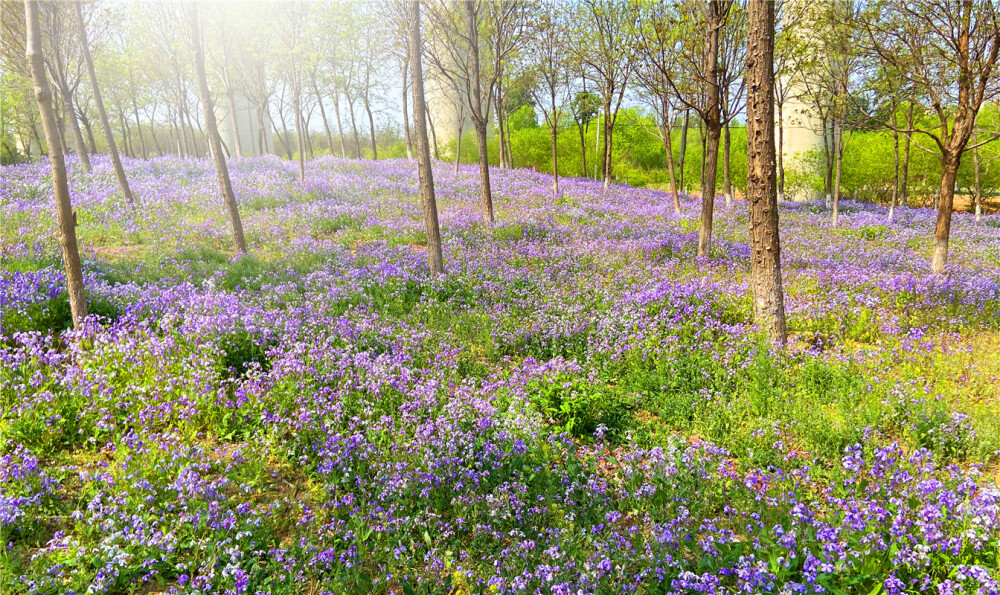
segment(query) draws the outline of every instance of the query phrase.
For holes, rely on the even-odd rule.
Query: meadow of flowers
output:
[[[0,508],[0,591],[6,593],[924,593],[1000,593],[1000,216],[955,215],[951,268],[946,276],[928,275],[933,212],[901,208],[890,223],[883,208],[846,202],[838,229],[821,203],[783,203],[780,214],[791,347],[778,353],[752,327],[745,204],[718,209],[715,252],[696,259],[697,205],[689,199],[677,216],[663,192],[565,179],[561,198],[551,199],[547,175],[494,169],[498,224],[490,230],[480,221],[475,167],[436,170],[447,274],[436,279],[427,272],[415,163],[316,158],[299,184],[295,164],[270,157],[230,161],[251,254],[235,259],[211,162],[170,158],[125,162],[140,206],[132,210],[118,193],[110,163],[98,156],[94,174],[70,172],[92,317],[79,333],[70,329],[46,162],[1,169],[0,382],[2,449]]]

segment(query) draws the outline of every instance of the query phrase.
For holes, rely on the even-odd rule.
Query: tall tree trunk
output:
[[[674,213],[679,214],[681,210],[679,199],[677,181],[675,170],[675,165],[672,150],[672,133],[673,125],[665,98],[661,98],[662,110],[662,119],[664,123],[664,131],[662,137],[666,154],[671,190]]]
[[[198,16],[198,5],[193,2],[187,5],[189,25],[192,43],[192,53],[201,101],[204,110],[209,142],[225,204],[231,224],[236,252],[242,254],[248,252],[237,202],[232,186],[218,131],[210,93],[205,73],[204,60]]]
[[[724,125],[724,149],[723,176],[724,180],[723,182],[725,197],[725,202],[727,209],[732,208],[733,198],[730,168],[731,143],[730,126],[728,118]]]
[[[243,155],[242,142],[240,138],[239,119],[235,99],[235,91],[233,87],[229,67],[229,51],[228,44],[223,41],[223,75],[225,84],[231,123],[233,132],[235,156],[239,157]]]
[[[238,113],[235,100],[235,93],[228,83],[226,92],[233,134],[235,156],[239,157],[243,155],[242,140],[241,142],[240,133]],[[228,73],[226,77],[228,81]]]
[[[942,178],[939,191],[935,232],[932,261],[932,273],[939,274],[944,272],[948,257],[950,233],[955,186],[960,161],[960,153],[955,151],[946,151],[942,156]]]
[[[586,149],[585,130],[585,126],[578,122],[577,125],[580,137],[581,152],[582,164],[582,176],[585,177],[587,176]]]
[[[60,144],[60,149],[64,156],[65,161],[65,155],[68,151],[68,147],[65,136],[65,119],[63,114],[60,109],[63,101],[53,101],[53,109],[56,120],[56,124],[58,129],[58,133],[55,138]]]
[[[420,0],[412,0],[409,4],[409,53],[413,62],[412,73],[412,82],[417,148],[418,170],[427,239],[427,253],[429,266],[433,274],[444,274],[441,244],[432,170],[425,118],[427,111],[425,104],[422,65],[422,43],[420,29]]]
[[[97,154],[97,149],[96,142],[89,118],[85,115],[82,109],[77,112],[81,122],[82,122],[87,133],[87,139],[90,149],[90,154]]]
[[[709,47],[706,56],[706,65],[705,72],[709,72],[709,80],[707,86],[707,108],[704,120],[705,134],[705,150],[703,154],[704,170],[701,184],[702,202],[701,223],[699,233],[698,255],[705,257],[710,256],[719,143],[722,130],[721,113],[721,91],[719,83],[718,60],[718,46],[719,28],[713,28],[709,35]]]
[[[178,105],[176,113],[177,121],[176,126],[180,133],[181,140],[183,141],[183,157],[191,157],[193,153],[189,141],[189,137],[188,128],[185,123],[183,111],[180,106],[180,102],[182,97],[182,93],[179,80],[179,73],[178,76]]]
[[[72,209],[63,155],[57,137],[57,124],[53,107],[52,95],[46,76],[42,51],[38,0],[25,0],[26,36],[26,57],[30,67],[35,97],[41,116],[42,124],[49,150],[49,159],[51,167],[61,247],[71,312],[74,328],[79,330],[88,314],[82,270],[76,235],[76,216]]]
[[[550,126],[552,153],[553,198],[558,198],[559,194],[558,148],[558,116],[555,91],[554,87],[550,87],[550,107],[552,115],[550,119]]]
[[[70,121],[73,134],[76,153],[83,167],[85,172],[90,173],[92,168],[87,149],[72,103],[72,94],[67,85],[65,89],[60,94],[63,104],[63,112]]]
[[[39,137],[38,130],[38,126],[33,122],[31,126],[32,134],[36,143],[39,148],[40,154],[44,151],[48,152],[47,151],[48,145],[47,141],[43,143],[43,139]],[[30,142],[27,145],[27,156],[30,157]],[[54,107],[53,110],[53,119],[54,117]]]
[[[283,113],[280,117],[282,123],[283,132],[278,135],[286,152],[287,160],[294,160],[294,155],[291,146],[291,134],[288,128]]]
[[[496,89],[493,94],[496,107],[496,111],[498,127],[498,147],[499,165],[502,169],[507,167],[506,140],[505,142],[506,131],[503,124],[504,120],[504,113],[501,101],[500,89]]]
[[[828,118],[824,117],[822,121],[824,132],[824,139],[825,178],[824,181],[826,192],[826,205],[828,208],[832,206],[833,192],[833,178],[834,160],[833,155],[834,151],[833,140],[833,131],[831,130]]]
[[[325,134],[328,144],[328,149],[331,156],[333,155],[332,135],[328,120],[323,103],[322,96],[319,91],[314,76],[312,81],[314,93],[316,95],[321,115],[321,117],[324,127]]]
[[[454,165],[454,174],[457,178],[459,168],[461,153],[462,138],[464,130],[464,104],[459,101],[459,112],[457,122],[456,151]]]
[[[408,80],[409,58],[403,61],[402,74],[402,110],[404,137],[407,159],[413,159],[413,147],[410,130],[410,122],[409,117],[407,92],[408,88]]]
[[[973,133],[973,141],[974,145],[973,152],[973,164],[975,193],[974,200],[974,207],[975,219],[978,223],[981,219],[982,188],[981,179],[981,172],[979,152],[978,141],[978,131]]]
[[[700,184],[704,184],[702,182],[705,178],[705,168],[707,153],[706,143],[707,141],[705,127],[703,121],[699,121],[698,126],[701,148],[700,174]]]
[[[360,143],[358,131],[356,124],[354,105],[354,99],[348,98],[350,120],[352,129],[354,149],[354,156],[357,160],[361,158],[360,147]]]
[[[298,154],[299,175],[300,183],[304,183],[305,177],[305,169],[304,164],[306,148],[305,137],[307,131],[305,130],[304,119],[301,108],[301,86],[298,79],[297,72],[293,84],[293,107],[295,118],[296,135]]]
[[[364,102],[364,106],[367,113],[370,131],[370,141],[372,152],[373,161],[378,159],[376,135],[376,129],[375,131],[373,116],[367,96]]]
[[[716,188],[719,143],[721,135],[721,123],[716,123],[706,126],[705,151],[707,157],[704,161],[704,177],[701,184],[702,195],[701,200],[702,205],[700,222],[698,256],[708,256],[711,250],[712,232],[714,209],[714,200]]]
[[[774,39],[774,4],[769,0],[750,0],[748,5],[747,94],[748,176],[747,197],[750,209],[749,219],[752,269],[751,284],[753,288],[755,320],[760,328],[767,329],[771,341],[783,347],[787,341],[781,272],[780,241],[778,222],[774,112],[774,82],[773,61]]]
[[[302,117],[305,142],[307,150],[309,155],[309,159],[312,160],[315,158],[312,136],[307,123],[311,120],[312,114],[312,110],[308,114]]]
[[[78,30],[82,49],[98,113],[105,135],[115,172],[121,189],[126,199],[130,205],[135,205],[135,200],[132,193],[121,162],[103,103],[90,51],[81,5],[81,0],[76,0],[75,4]]]
[[[603,142],[604,140],[603,173],[604,188],[607,189],[611,183],[613,131],[613,123],[610,102],[605,102],[604,109]]]
[[[153,141],[158,156],[163,156],[163,151],[159,142],[156,131],[155,120],[155,116],[156,106],[154,103],[153,110],[150,116],[149,128],[151,132],[151,137]]]
[[[261,105],[256,106],[257,118],[257,154],[260,155],[267,153],[267,142],[265,134],[264,121],[264,106]],[[271,120],[271,114],[268,114],[267,120]]]
[[[779,202],[785,200],[785,174],[783,152],[783,102],[776,102],[778,117],[777,132],[778,136],[777,149],[776,153],[777,157],[778,173],[778,195],[777,197]]]
[[[904,206],[909,206],[908,195],[908,175],[910,158],[911,140],[911,133],[905,134],[904,155],[901,177],[901,187],[900,191],[901,197],[901,204]],[[914,103],[910,101],[907,117],[907,130],[912,130],[913,126],[913,119]]]
[[[342,122],[340,110],[339,93],[335,88],[333,95],[336,119],[340,143],[341,158],[345,159],[347,158],[345,137]]]
[[[899,176],[900,172],[899,135],[897,129],[893,128],[894,154],[894,175],[893,186],[888,217],[890,223],[894,217],[894,211],[899,194],[900,178]]]
[[[440,160],[439,149],[435,129],[431,115],[428,108],[425,103],[424,111],[431,134],[431,140],[433,147],[434,160]]]
[[[133,158],[136,156],[130,127],[129,127],[127,119],[123,111],[119,108],[119,119],[121,123],[122,131],[123,150],[126,155]]]
[[[835,175],[833,187],[833,202],[832,223],[834,227],[837,227],[839,222],[839,208],[842,162],[843,149],[842,144],[843,140],[842,135],[842,124],[834,123],[833,141],[834,145]]]
[[[139,117],[136,96],[137,92],[134,80],[132,65],[130,61],[128,70],[130,86],[131,91],[130,95],[133,112],[136,124],[136,128],[140,143],[142,158],[144,159],[148,158],[147,150],[142,132],[141,122]]]
[[[685,178],[685,161],[687,145],[687,139],[689,124],[690,109],[686,109],[684,115],[680,138],[679,157],[680,180],[679,181],[681,192],[686,191]]]
[[[478,25],[475,13],[475,0],[466,0],[465,4],[470,51],[471,65],[469,76],[472,80],[472,92],[470,109],[476,132],[479,156],[482,198],[482,205],[486,222],[491,227],[494,222],[494,213],[490,180],[488,156],[487,133],[487,120],[488,114],[483,109],[480,76],[479,38]]]
[[[137,107],[137,103],[134,94],[132,97],[133,114],[135,118],[137,131],[140,141],[141,152],[143,159],[147,159],[148,157],[147,149],[145,143],[142,132],[141,123]]]

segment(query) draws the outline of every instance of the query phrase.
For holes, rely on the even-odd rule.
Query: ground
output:
[[[170,158],[125,162],[139,206],[124,204],[108,162],[98,157],[92,176],[73,166],[71,176],[92,317],[80,332],[65,331],[69,321],[45,162],[4,168],[0,339],[2,592],[395,593],[641,592],[646,593],[938,592],[997,593],[1000,527],[997,455],[1000,444],[1000,215],[956,214],[948,275],[928,274],[934,213],[900,208],[891,222],[884,208],[844,201],[839,229],[819,202],[780,205],[791,347],[777,351],[752,326],[745,203],[719,208],[711,257],[696,258],[697,204],[688,198],[677,216],[664,192],[567,179],[552,199],[549,177],[529,171],[492,170],[498,221],[492,230],[481,223],[476,167],[435,169],[447,275],[435,278],[427,272],[415,164],[406,160],[373,162],[320,158],[307,164],[306,183],[297,182],[297,164],[266,157],[230,161],[251,254],[236,258],[211,162]]]

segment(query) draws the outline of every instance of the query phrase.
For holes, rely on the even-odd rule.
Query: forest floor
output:
[[[566,178],[554,200],[547,175],[521,170],[492,170],[498,223],[482,225],[476,166],[435,169],[447,275],[429,275],[415,166],[407,161],[313,160],[300,184],[295,164],[268,157],[230,161],[251,254],[236,258],[211,162],[170,158],[125,162],[140,207],[124,204],[109,163],[98,155],[93,175],[73,165],[69,183],[78,218],[91,318],[83,331],[71,332],[46,163],[3,168],[0,230],[0,434],[0,592],[355,593],[610,593],[894,593],[939,592],[997,593],[1000,570],[1000,215],[955,214],[948,274],[928,274],[935,213],[900,207],[890,223],[886,208],[844,201],[838,229],[822,203],[781,204],[782,252],[791,347],[776,351],[753,327],[745,204],[717,207],[711,256],[697,258],[698,201],[686,195],[678,215],[661,192]]]

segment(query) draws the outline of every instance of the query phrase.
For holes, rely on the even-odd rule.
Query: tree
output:
[[[69,6],[61,3],[44,4],[48,37],[51,47],[47,53],[50,59],[46,61],[51,78],[56,84],[62,108],[62,121],[68,121],[73,132],[75,150],[85,171],[89,173],[92,169],[87,150],[73,104],[73,98],[81,77],[79,72],[80,60],[76,60],[76,67],[71,63],[75,57],[72,51],[78,49],[77,36],[67,29],[65,21],[68,15],[65,10]],[[60,124],[60,132],[65,128]]]
[[[732,206],[733,194],[730,170],[731,141],[730,124],[743,110],[745,83],[744,73],[746,66],[747,30],[747,15],[743,6],[735,5],[731,10],[727,24],[720,38],[719,65],[721,93],[722,99],[721,111],[723,126],[723,189],[727,208]]]
[[[493,95],[490,91],[496,83],[499,72],[486,73],[484,85],[484,74],[481,64],[481,50],[480,31],[484,26],[489,8],[484,0],[466,0],[460,3],[436,2],[428,13],[435,33],[433,37],[437,42],[428,47],[428,57],[442,76],[466,97],[470,115],[474,125],[478,145],[483,215],[487,224],[493,226],[494,214],[487,147],[487,126]],[[513,2],[500,6],[501,10],[512,10]]]
[[[579,60],[586,70],[586,74],[596,85],[600,95],[604,115],[602,133],[604,147],[602,171],[605,189],[610,185],[612,168],[613,131],[630,77],[636,62],[633,58],[634,42],[634,13],[627,4],[616,0],[583,0],[585,14],[580,17],[585,23],[576,48],[579,53]]]
[[[768,0],[748,0],[747,71],[748,192],[752,277],[755,320],[759,326],[767,329],[772,342],[783,347],[787,340],[781,272],[777,198],[774,105],[774,4]]]
[[[699,114],[705,131],[703,157],[704,169],[701,181],[701,210],[698,249],[698,256],[706,256],[710,253],[716,188],[718,152],[723,125],[722,114],[722,82],[719,70],[720,39],[733,4],[731,0],[697,0],[691,5],[686,5],[688,15],[680,15],[669,26],[684,27],[685,48],[680,52],[682,68],[697,83],[689,87],[688,93],[683,93],[684,81],[678,79],[675,72],[665,73],[679,99],[689,108]]]
[[[970,145],[978,112],[984,103],[1000,95],[1000,76],[997,71],[1000,54],[1000,9],[995,1],[951,0],[883,0],[876,6],[878,18],[866,22],[867,48],[880,61],[898,71],[908,82],[937,120],[934,124],[915,121],[914,127],[905,132],[924,135],[932,140],[940,152],[942,170],[931,268],[933,273],[943,273],[947,262],[957,173],[964,153],[994,138]]]
[[[656,134],[663,144],[667,162],[674,213],[681,212],[672,146],[673,120],[675,113],[673,104],[675,100],[667,73],[672,72],[676,78],[678,43],[662,29],[668,20],[661,14],[667,7],[661,3],[652,3],[647,5],[637,4],[636,21],[639,25],[637,36],[637,45],[645,59],[636,70],[638,86],[643,97],[653,110],[654,120],[657,124]]]
[[[186,7],[191,41],[191,48],[197,82],[205,117],[211,151],[233,232],[235,249],[238,255],[246,253],[247,249],[243,228],[235,196],[230,179],[214,112],[211,93],[206,78],[197,4],[193,2]]]
[[[433,274],[444,274],[440,235],[426,122],[426,109],[424,91],[422,62],[421,13],[419,0],[412,0],[409,4],[409,61],[411,65],[415,129],[417,143],[418,171],[427,237],[427,253],[429,266]]]
[[[794,4],[784,0],[778,0],[775,4],[775,20],[776,24],[774,56],[775,88],[775,105],[777,112],[777,128],[778,200],[783,201],[785,194],[784,139],[785,117],[784,119],[784,106],[791,97],[794,86],[792,82],[797,62],[802,55],[807,45],[800,34],[799,29],[802,22],[802,4]]]
[[[559,197],[559,181],[557,140],[559,123],[569,91],[569,85],[566,68],[561,56],[568,42],[568,29],[564,14],[553,0],[547,0],[537,13],[534,25],[536,42],[532,47],[531,61],[535,64],[535,84],[530,88],[538,104],[550,129],[551,139],[553,181],[553,197]]]
[[[596,116],[600,107],[600,98],[595,94],[584,89],[576,93],[570,103],[570,110],[579,133],[582,164],[582,174],[584,177],[588,176],[588,172],[586,158],[586,135],[589,130],[589,124]],[[569,72],[566,79],[570,78]]]
[[[75,4],[78,32],[85,62],[89,76],[92,89],[91,89],[98,112],[99,117],[117,178],[123,194],[130,205],[135,206],[135,200],[130,188],[115,142],[113,133],[104,107],[92,58],[90,51],[84,18],[81,5],[81,0],[76,0]]]
[[[76,217],[71,204],[61,144],[57,140],[56,120],[53,107],[52,94],[45,74],[45,61],[42,49],[38,0],[25,0],[26,36],[26,53],[34,86],[34,92],[49,150],[49,158],[51,166],[61,247],[63,257],[67,288],[74,327],[79,330],[83,321],[88,315],[81,261],[76,236]]]

